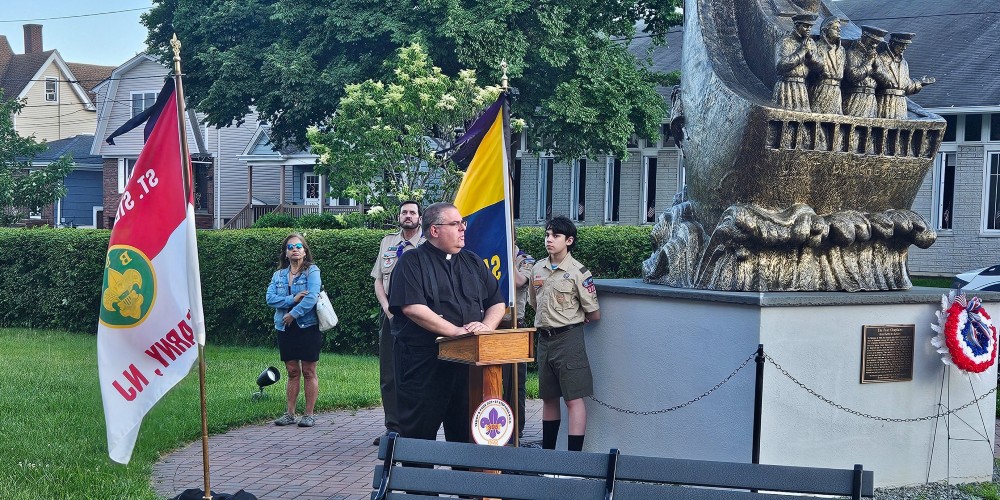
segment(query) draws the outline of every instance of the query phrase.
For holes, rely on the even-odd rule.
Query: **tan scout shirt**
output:
[[[532,270],[532,282],[529,291],[529,300],[535,311],[535,327],[556,328],[581,323],[585,320],[585,314],[599,310],[595,284],[590,271],[569,254],[563,260],[553,271],[548,257],[537,262]]]
[[[379,255],[375,263],[371,272],[372,279],[381,277],[384,289],[387,295],[389,290],[391,274],[398,260],[397,250],[399,246],[405,241],[400,230],[400,232],[387,235],[381,240]],[[403,252],[411,250],[425,241],[422,234],[419,230],[416,235],[404,247]]]

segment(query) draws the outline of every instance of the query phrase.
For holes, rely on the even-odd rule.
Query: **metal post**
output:
[[[763,386],[764,364],[765,360],[763,344],[759,344],[755,358],[756,364],[755,393],[753,432],[752,455],[752,464],[760,464],[760,445],[762,410]]]

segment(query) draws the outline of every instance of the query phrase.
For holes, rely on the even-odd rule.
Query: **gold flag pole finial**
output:
[[[508,77],[507,73],[508,65],[506,61],[502,60],[500,65],[502,70],[501,87],[505,93],[508,88]]]
[[[180,61],[180,54],[181,44],[176,35],[176,33],[174,33],[171,40],[169,42],[173,50],[174,55],[173,59],[176,63]]]

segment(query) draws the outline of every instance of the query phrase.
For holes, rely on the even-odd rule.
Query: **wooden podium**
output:
[[[479,404],[489,399],[503,399],[502,365],[534,361],[534,344],[533,340],[534,328],[517,328],[476,332],[454,337],[437,338],[439,349],[438,358],[470,365],[469,374],[469,421]],[[518,400],[515,396],[513,409],[514,421],[514,443],[518,441]]]

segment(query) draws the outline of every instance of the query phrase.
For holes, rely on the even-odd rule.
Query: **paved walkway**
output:
[[[242,488],[260,499],[368,499],[372,490],[374,468],[378,463],[376,446],[371,445],[373,438],[384,431],[382,407],[368,409],[317,414],[317,424],[314,428],[280,427],[272,425],[248,426],[209,438],[211,489],[218,493],[234,493]],[[189,488],[203,488],[202,448],[200,440],[172,453],[154,466],[152,480],[155,492],[170,499]],[[528,400],[524,442],[541,440],[541,400]]]

